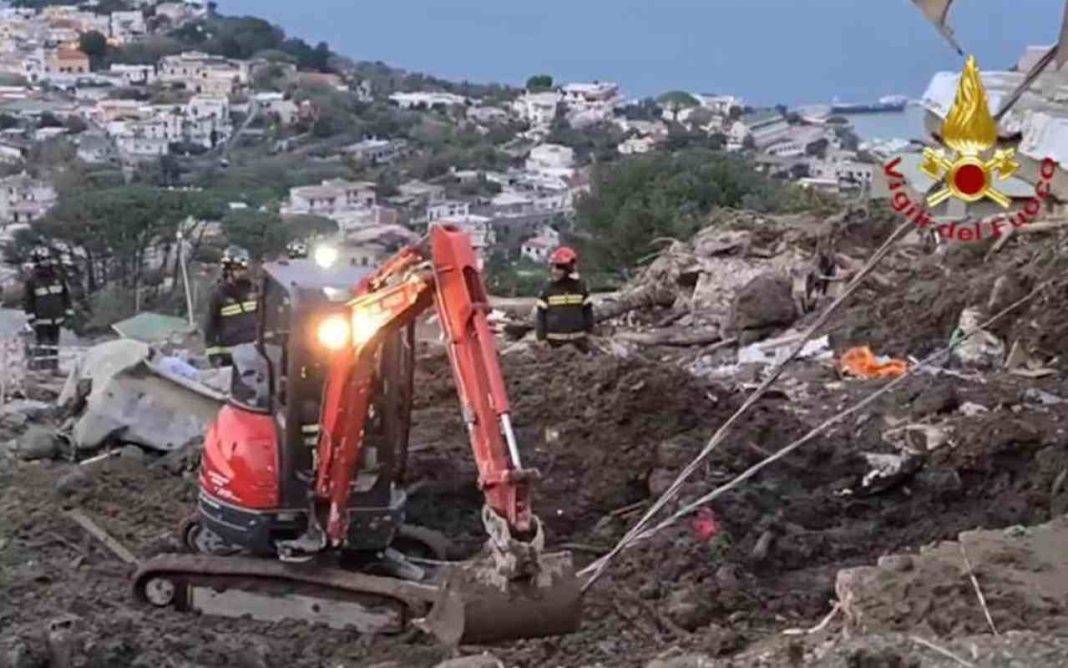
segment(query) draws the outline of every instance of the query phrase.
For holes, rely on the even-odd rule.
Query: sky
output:
[[[654,96],[667,90],[735,94],[754,104],[799,104],[831,101],[869,101],[890,93],[919,97],[935,71],[960,69],[964,62],[907,0],[218,0],[221,14],[261,16],[309,42],[327,41],[335,51],[359,60],[380,60],[394,66],[451,79],[521,85],[530,74],[549,73],[559,82],[601,80],[619,81],[628,97]],[[951,11],[951,21],[964,48],[977,57],[981,69],[1002,69],[1012,65],[1027,44],[1052,44],[1060,26],[1064,0],[958,0]]]

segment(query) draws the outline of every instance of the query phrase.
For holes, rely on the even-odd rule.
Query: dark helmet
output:
[[[549,258],[550,264],[560,266],[572,266],[578,261],[578,255],[575,250],[567,246],[562,246],[553,251]]]
[[[234,268],[239,267],[244,268],[248,268],[250,263],[250,257],[248,251],[236,246],[230,246],[224,251],[221,262],[224,268]]]
[[[289,243],[286,248],[287,256],[291,259],[299,259],[308,257],[308,248],[306,243],[301,240],[294,240]]]

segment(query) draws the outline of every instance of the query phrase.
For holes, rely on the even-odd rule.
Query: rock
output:
[[[11,668],[45,668],[50,665],[50,656],[43,638],[39,639],[23,638],[13,638],[4,644],[0,652],[0,665]]]
[[[1054,394],[1035,388],[1026,388],[1021,395],[1021,400],[1035,404],[1050,406],[1059,404],[1064,402],[1064,399]]]
[[[677,475],[672,470],[664,468],[655,468],[650,472],[647,483],[647,488],[651,497],[656,498],[660,497],[670,486]]]
[[[669,618],[682,628],[688,631],[693,631],[708,624],[712,618],[712,614],[706,601],[699,598],[699,590],[695,588],[683,588],[675,591],[670,595],[665,605],[665,612]]]
[[[741,581],[739,575],[737,566],[733,564],[724,564],[717,569],[715,576],[716,582],[720,589],[727,590],[737,589],[740,585]]]
[[[879,567],[891,572],[906,572],[912,570],[913,566],[912,557],[909,555],[884,555],[878,559],[877,563]]]
[[[64,497],[70,496],[78,492],[85,491],[92,487],[93,482],[93,478],[87,467],[78,466],[57,480],[55,484],[55,489],[58,494]]]
[[[766,273],[753,279],[739,290],[735,297],[730,319],[730,330],[740,331],[790,325],[798,318],[796,305],[792,295],[792,281],[782,274]]]
[[[657,447],[656,452],[656,462],[658,467],[673,469],[678,469],[689,463],[697,453],[697,449],[689,447],[686,439],[680,435],[661,442]]]
[[[960,400],[955,386],[949,383],[937,383],[929,386],[919,393],[912,402],[911,407],[912,415],[917,418],[933,414],[948,413],[957,409],[960,404]]]
[[[765,530],[758,539],[751,553],[751,558],[757,562],[763,561],[767,556],[774,537],[773,533],[769,530]]]
[[[932,490],[942,498],[947,500],[959,496],[963,488],[963,483],[957,471],[951,468],[934,468],[921,470],[915,477],[915,483],[923,488]]]
[[[487,651],[482,654],[461,657],[444,661],[437,664],[434,668],[504,668],[504,664],[498,659]]]
[[[697,654],[684,654],[669,658],[655,659],[646,664],[646,668],[711,668],[715,665],[715,660],[707,655]]]
[[[119,453],[119,458],[131,463],[143,463],[145,459],[145,453],[140,447],[131,444],[123,447]]]
[[[18,440],[17,453],[20,458],[27,461],[52,458],[58,453],[58,444],[54,432],[50,429],[39,426],[31,426]]]

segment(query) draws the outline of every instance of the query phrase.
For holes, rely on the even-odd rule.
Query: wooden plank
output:
[[[80,526],[88,533],[98,540],[111,550],[118,558],[128,564],[138,564],[138,559],[124,545],[114,538],[94,522],[84,513],[77,508],[66,513],[68,517]]]

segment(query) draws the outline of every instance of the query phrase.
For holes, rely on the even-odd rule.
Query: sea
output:
[[[922,106],[915,104],[910,104],[902,111],[844,115],[851,123],[857,135],[862,141],[900,139],[909,140],[922,138],[924,131],[923,119],[925,111]]]

